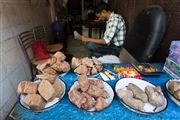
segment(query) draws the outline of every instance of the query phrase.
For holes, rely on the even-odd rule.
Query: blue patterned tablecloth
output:
[[[71,103],[68,98],[68,94],[67,93],[72,85],[77,79],[77,75],[73,72],[69,72],[69,73],[62,77],[61,78],[65,83],[67,88],[66,93],[64,97],[59,103],[59,104],[52,108],[44,112],[38,113],[30,111],[24,108],[18,103],[15,106],[10,115],[12,117],[19,120],[107,120],[125,120],[123,119],[135,120],[180,120],[180,107],[173,103],[167,95],[166,91],[165,90],[165,82],[171,78],[168,75],[164,74],[160,76],[149,77],[145,77],[144,79],[149,82],[155,85],[156,86],[161,86],[166,98],[167,98],[168,102],[168,106],[165,111],[162,112],[157,114],[147,115],[143,115],[135,113],[129,110],[120,103],[119,98],[115,95],[114,99],[112,103],[109,107],[104,110],[100,112],[87,112],[80,109],[79,109],[73,105]],[[118,80],[114,80],[112,81],[108,81],[108,82],[114,90],[114,88],[117,81]],[[105,66],[106,69],[110,66]],[[101,76],[97,76],[98,79]]]

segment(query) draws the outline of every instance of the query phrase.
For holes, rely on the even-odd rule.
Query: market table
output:
[[[144,115],[133,112],[128,109],[120,103],[119,99],[116,94],[112,103],[110,106],[102,111],[98,112],[87,112],[83,110],[79,109],[70,102],[68,98],[68,92],[73,83],[77,80],[77,76],[74,72],[70,71],[65,76],[61,77],[60,78],[65,82],[66,86],[66,93],[62,100],[54,107],[53,108],[43,112],[39,113],[28,110],[21,106],[19,102],[18,101],[14,108],[11,112],[9,116],[15,119],[22,120],[106,120],[104,119],[111,120],[121,120],[119,119],[125,120],[123,119],[143,120],[147,119],[154,120],[152,119],[159,120],[180,120],[180,107],[179,107],[174,103],[172,101],[167,94],[165,88],[165,82],[170,79],[172,79],[167,74],[163,74],[159,76],[154,76],[144,77],[144,81],[145,80],[157,86],[161,86],[163,92],[168,101],[168,105],[166,109],[163,112],[155,114],[148,115]],[[114,90],[116,82],[117,82],[119,78],[116,78],[116,80],[111,80],[106,82],[114,89],[112,90]],[[112,69],[111,65],[104,65],[105,70],[106,69]],[[101,78],[99,74],[96,78]],[[158,66],[158,67],[162,67],[162,64]]]

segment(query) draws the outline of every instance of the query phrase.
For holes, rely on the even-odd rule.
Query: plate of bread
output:
[[[66,58],[66,56],[61,52],[59,51],[57,52],[44,62],[40,64],[39,63],[36,67],[40,73],[45,74],[60,75],[61,77],[65,75],[66,75],[67,71],[68,73],[70,69],[70,65],[66,60],[65,62]]]
[[[118,81],[115,86],[115,90],[117,95],[120,99],[120,101],[125,107],[134,112],[141,114],[153,114],[161,112],[165,110],[167,106],[167,100],[164,96],[163,91],[162,93],[161,87],[157,87],[150,83],[140,79],[130,78],[123,78]]]
[[[31,81],[21,81],[18,86],[18,87],[17,91],[19,95],[20,93],[19,100],[20,104],[25,108],[29,110],[31,110],[35,112],[42,112],[48,110],[52,108],[56,105],[58,104],[65,94],[66,88],[65,83],[57,77],[56,78],[53,82],[52,78],[51,80],[44,79],[40,79],[33,82]]]
[[[106,108],[112,103],[114,97],[114,93],[110,85],[103,81],[95,78],[89,78],[85,75],[80,75],[79,77],[78,75],[78,80],[73,84],[68,93],[68,95],[70,102],[76,106],[76,107],[86,111],[93,112],[104,110]]]
[[[173,79],[166,82],[166,89],[168,94],[172,101],[178,105],[179,107],[180,105],[180,79]]]
[[[71,67],[76,74],[78,75],[82,75],[84,74],[88,76],[89,77],[96,77],[99,73],[100,72],[103,70],[103,66],[101,62],[94,58],[92,59],[87,57],[81,58],[79,58],[73,57],[71,63]]]

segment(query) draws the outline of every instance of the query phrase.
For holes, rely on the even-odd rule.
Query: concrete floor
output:
[[[84,57],[90,57],[90,54],[89,53],[85,48],[84,44],[79,40],[75,40],[73,35],[69,35],[67,39],[67,43],[66,41],[67,46],[66,50],[66,54],[70,54],[75,57],[81,58]]]

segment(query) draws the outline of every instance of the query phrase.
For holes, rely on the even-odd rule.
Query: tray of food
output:
[[[70,65],[66,60],[65,62],[66,57],[63,53],[58,51],[59,52],[57,52],[53,55],[52,55],[50,59],[49,59],[43,63],[37,65],[36,67],[39,71],[40,73],[45,74],[51,74],[55,75],[57,74],[61,76],[61,77],[67,74],[67,71],[68,73],[70,69]]]
[[[54,81],[54,82],[46,80],[38,80],[33,82],[29,81],[23,81],[19,83],[17,91],[19,95],[20,93],[19,99],[19,103],[26,109],[36,112],[42,112],[50,109],[57,105],[63,97],[65,93],[66,89],[65,83],[61,80],[57,78]]]
[[[156,87],[152,84],[148,82],[139,79],[131,78],[123,78],[118,81],[115,86],[115,91],[118,96],[120,99],[120,101],[125,107],[134,112],[142,114],[153,114],[161,112],[165,110],[167,106],[167,100],[164,96],[162,92],[160,87]]]
[[[133,67],[141,74],[146,76],[147,74],[147,76],[152,75],[159,75],[163,74],[162,69],[158,69],[158,66],[157,68],[156,64],[142,63],[138,63],[140,64],[132,64]]]
[[[89,78],[85,75],[81,75],[77,78],[79,79],[73,84],[68,93],[69,100],[70,100],[72,104],[73,104],[77,107],[83,110],[92,112],[104,110],[106,108],[112,103],[114,97],[114,93],[110,85],[103,81],[95,78]]]
[[[79,75],[85,74],[86,75],[89,77],[95,77],[103,70],[103,66],[101,62],[96,59],[93,59],[86,57],[80,59],[75,57],[73,57],[71,63],[71,67],[76,74]]]
[[[180,79],[173,79],[166,82],[166,89],[168,94],[172,101],[178,105],[179,107],[180,105]]]

